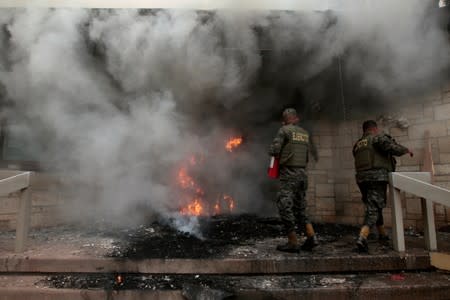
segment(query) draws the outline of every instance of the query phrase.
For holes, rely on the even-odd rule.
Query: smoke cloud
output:
[[[437,25],[432,7],[421,0],[394,1],[380,0],[362,6],[359,1],[349,2],[333,11],[218,11],[107,9],[3,9],[0,13],[0,81],[3,87],[2,116],[13,127],[26,134],[34,146],[32,153],[47,168],[62,172],[78,183],[72,192],[77,196],[72,208],[76,215],[113,217],[119,222],[138,221],[148,213],[170,217],[179,207],[180,193],[175,185],[178,168],[192,156],[201,157],[203,162],[192,170],[205,190],[205,198],[214,198],[225,193],[236,198],[236,212],[269,212],[274,209],[268,195],[272,195],[265,174],[268,161],[267,146],[277,129],[280,112],[287,106],[295,106],[308,118],[334,118],[342,102],[341,88],[345,89],[345,103],[358,105],[363,101],[389,106],[393,98],[423,91],[441,78],[448,65],[448,37]],[[244,144],[231,153],[224,149],[225,140],[236,135],[243,136]]]

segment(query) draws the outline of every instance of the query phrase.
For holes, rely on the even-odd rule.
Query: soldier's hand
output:
[[[408,155],[409,153],[410,157],[414,157],[412,156],[414,155],[412,151],[408,149]]]

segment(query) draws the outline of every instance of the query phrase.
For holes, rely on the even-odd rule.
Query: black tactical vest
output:
[[[282,128],[286,131],[287,140],[283,146],[281,151],[280,158],[280,165],[284,166],[301,167],[306,167],[308,160],[309,139],[309,135],[307,131],[300,127],[295,125],[286,125]]]
[[[356,142],[353,148],[353,152],[355,163],[355,168],[357,172],[364,171],[372,169],[385,169],[389,172],[394,171],[394,167],[390,155],[383,155],[373,147],[373,136],[369,135],[364,136]]]

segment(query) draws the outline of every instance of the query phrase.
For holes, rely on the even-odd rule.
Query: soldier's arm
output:
[[[389,136],[384,134],[385,135],[379,135],[375,137],[373,143],[374,147],[383,152],[391,154],[391,155],[400,156],[405,154],[408,153],[412,154],[409,150],[409,149],[399,144],[393,139]]]
[[[284,144],[286,138],[286,134],[282,127],[280,128],[277,133],[270,146],[269,147],[269,152],[268,150],[269,155],[273,156],[277,156],[280,154],[282,147]]]

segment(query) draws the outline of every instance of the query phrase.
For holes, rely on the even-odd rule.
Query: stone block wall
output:
[[[312,130],[319,149],[319,163],[310,163],[310,189],[308,193],[308,201],[311,217],[317,222],[333,222],[353,224],[361,224],[363,220],[364,210],[359,190],[355,182],[352,149],[353,144],[362,134],[361,124],[366,119],[378,119],[379,115],[368,115],[364,119],[330,124],[322,123]],[[414,153],[414,157],[404,156],[398,159],[397,171],[420,171],[423,163],[424,148],[426,147],[425,132],[429,131],[435,171],[433,178],[435,184],[450,189],[450,84],[439,92],[422,99],[406,99],[398,102],[397,106],[391,105],[389,111],[391,116],[378,120],[379,126],[393,137],[400,143],[411,149]],[[420,200],[412,195],[404,195],[403,210],[405,227],[411,227],[419,230],[423,228],[422,212]],[[435,204],[435,218],[438,227],[450,225],[450,208]],[[391,226],[391,209],[389,201],[384,212],[386,226]],[[406,120],[408,124],[401,129],[398,125],[397,119]]]
[[[318,222],[353,224],[361,224],[363,220],[364,210],[359,190],[355,182],[352,152],[353,143],[362,135],[361,125],[364,119],[377,119],[378,115],[368,115],[363,119],[337,123],[331,121],[321,120],[314,125],[312,131],[319,155],[319,162],[310,162],[309,169],[309,188],[307,194],[308,209],[313,221]],[[423,160],[423,152],[426,145],[425,138],[425,130],[430,132],[431,149],[434,162],[435,172],[433,179],[435,184],[450,189],[450,84],[440,91],[423,99],[405,99],[401,101],[396,101],[397,107],[392,105],[389,110],[392,115],[392,122],[388,117],[379,122],[380,127],[393,136],[396,140],[414,151],[414,157],[404,156],[398,159],[398,171],[420,171]],[[31,222],[33,227],[48,226],[54,225],[62,222],[61,208],[65,205],[66,195],[62,194],[60,183],[55,178],[48,174],[34,173],[31,180],[33,209]],[[419,230],[423,228],[422,214],[420,200],[412,195],[404,195],[403,210],[405,227],[411,227]],[[13,194],[7,197],[0,197],[0,229],[14,229],[17,210],[18,194]],[[435,204],[435,214],[437,227],[450,225],[450,208]],[[391,226],[391,209],[389,201],[384,212],[386,226]],[[395,120],[399,118],[405,118],[409,125],[402,129]]]
[[[32,208],[31,217],[31,227],[37,227],[50,226],[58,224],[62,222],[61,215],[59,212],[64,202],[63,198],[60,191],[60,187],[58,181],[53,177],[47,174],[39,173],[32,173],[30,185],[31,191]],[[12,230],[16,228],[16,219],[20,194],[21,193],[17,192],[4,197],[0,197],[0,230]]]

